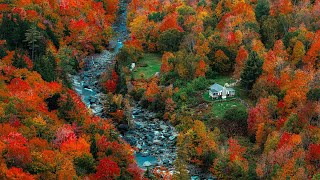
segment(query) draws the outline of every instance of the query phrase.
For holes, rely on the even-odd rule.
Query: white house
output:
[[[213,99],[217,99],[219,98],[226,99],[226,97],[231,97],[235,96],[235,90],[232,88],[227,87],[219,85],[219,84],[216,83],[211,86],[210,85],[209,92],[209,96]]]

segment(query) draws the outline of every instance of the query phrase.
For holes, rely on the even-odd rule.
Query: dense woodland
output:
[[[108,47],[110,41],[115,34],[111,28],[117,17],[119,0],[0,0],[0,171],[0,179],[154,179],[165,177],[169,179],[186,180],[191,178],[188,173],[190,163],[220,179],[320,179],[320,0],[166,0],[133,0],[129,2],[127,22],[131,37],[118,54],[114,71],[105,73],[100,85],[108,95],[109,101],[105,106],[108,119],[93,116],[72,88],[67,74],[77,74],[84,66],[84,58],[88,55],[100,52]],[[177,142],[178,150],[174,174],[144,173],[135,163],[133,148],[120,138],[116,125],[120,123],[130,124],[130,101],[137,101],[145,108],[157,113],[159,119],[171,122],[179,133]],[[209,86],[222,76],[236,81],[238,98],[245,107],[233,106],[219,117],[211,109],[217,101],[209,102],[203,96]],[[143,73],[136,75],[129,69],[132,63],[147,67],[142,61],[149,52],[159,55],[160,73],[149,76]]]
[[[62,1],[50,0],[0,0],[0,60],[0,122],[0,149],[1,153],[0,162],[0,179],[81,179],[85,178],[94,179],[141,179],[142,172],[135,163],[132,148],[119,137],[118,133],[111,121],[92,116],[76,93],[71,88],[66,74],[71,74],[83,67],[83,59],[86,55],[101,51],[108,43],[113,34],[111,26],[115,19],[118,6],[118,2],[114,0],[109,0],[98,2],[91,0]]]

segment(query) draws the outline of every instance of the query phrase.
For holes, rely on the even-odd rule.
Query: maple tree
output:
[[[148,86],[145,93],[146,97],[148,98],[152,101],[151,99],[153,99],[151,98],[158,94],[160,90],[156,81],[154,80],[152,80]]]
[[[240,76],[243,70],[245,63],[248,58],[248,53],[246,49],[242,46],[239,50],[236,58],[236,61],[234,73],[234,77],[238,79],[239,77],[240,79]]]
[[[3,155],[0,161],[0,176],[6,179],[71,179],[75,178],[82,179],[144,179],[143,174],[135,162],[130,146],[118,138],[115,127],[109,122],[123,120],[131,116],[129,99],[123,90],[128,83],[142,105],[156,112],[158,117],[162,117],[175,125],[179,135],[177,141],[177,160],[173,177],[162,168],[151,171],[158,177],[188,179],[187,163],[194,163],[221,179],[307,179],[318,178],[319,170],[319,134],[318,119],[319,109],[318,96],[320,37],[319,25],[320,19],[320,1],[262,0],[244,1],[240,0],[202,1],[190,0],[186,1],[132,0],[129,4],[126,12],[118,5],[120,0],[14,0],[16,1],[0,1],[0,118],[2,122],[0,126],[0,151]],[[106,105],[108,121],[91,115],[79,96],[68,88],[68,74],[76,74],[84,65],[84,56],[103,51],[114,35],[112,24],[116,21],[118,13],[127,17],[127,23],[130,34],[117,58],[115,71],[106,74],[99,85],[110,94]],[[248,135],[228,137],[232,126],[224,126],[220,119],[211,113],[206,97],[201,95],[212,82],[226,83],[224,79],[220,80],[220,75],[232,76],[237,79],[242,79],[232,84],[238,92],[237,97],[248,109]],[[128,65],[139,60],[145,52],[163,53],[159,76],[149,80],[131,80]],[[240,120],[236,108],[231,108],[223,115],[225,122]],[[242,83],[246,90],[238,86],[238,82]],[[215,101],[212,108],[220,103]],[[118,91],[124,94],[117,95]]]
[[[6,173],[6,178],[10,180],[21,179],[29,180],[33,180],[36,178],[31,177],[33,176],[27,173],[23,172],[23,169],[14,167],[13,167],[9,169],[8,169]]]
[[[96,171],[95,177],[98,179],[114,179],[120,176],[120,169],[117,164],[113,161],[107,158],[103,158],[105,159],[100,160],[100,162],[97,168],[97,173]]]
[[[163,20],[161,25],[160,26],[160,31],[163,32],[170,29],[175,29],[179,31],[180,32],[184,31],[183,30],[178,24],[177,19],[177,15],[175,14],[170,14],[172,15],[167,15]]]
[[[174,58],[174,55],[173,54],[169,52],[165,52],[162,57],[162,61],[160,70],[165,73],[170,72],[173,68],[170,62],[168,61],[173,58]]]
[[[202,60],[200,60],[198,65],[198,69],[197,67],[195,74],[195,77],[204,77],[207,69],[206,63]]]

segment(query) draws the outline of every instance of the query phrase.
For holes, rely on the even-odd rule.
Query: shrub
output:
[[[87,174],[91,174],[95,172],[96,171],[95,160],[93,157],[87,154],[84,154],[84,155],[80,157],[76,157],[74,160],[74,163],[77,175],[80,176]]]
[[[165,31],[160,35],[159,42],[159,46],[162,51],[169,51],[173,52],[174,51],[178,51],[179,47],[180,44],[183,37],[183,33],[182,33],[175,29],[170,29]]]
[[[224,115],[223,119],[225,124],[229,125],[233,125],[237,127],[240,131],[245,130],[246,132],[247,128],[247,122],[248,114],[246,110],[242,108],[237,107],[233,107],[229,109],[228,109]]]

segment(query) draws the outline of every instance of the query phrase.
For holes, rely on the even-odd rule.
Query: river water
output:
[[[136,102],[131,113],[133,121],[133,126],[128,129],[121,137],[127,141],[131,145],[137,149],[135,156],[138,165],[144,169],[161,165],[167,167],[169,171],[173,172],[173,163],[176,157],[176,139],[178,135],[173,127],[168,123],[155,118],[155,113],[150,112],[141,108]],[[113,27],[114,31],[116,32],[116,36],[110,41],[111,48],[109,48],[114,50],[105,50],[99,54],[96,54],[85,59],[85,66],[82,71],[75,75],[71,75],[70,78],[72,82],[74,90],[80,95],[87,108],[92,111],[92,114],[104,118],[103,108],[104,100],[106,96],[101,90],[100,83],[101,75],[105,72],[110,72],[114,66],[114,61],[117,54],[122,47],[125,40],[128,39],[128,33],[126,25],[127,11],[127,3],[123,0],[120,2],[120,9],[118,17]]]

